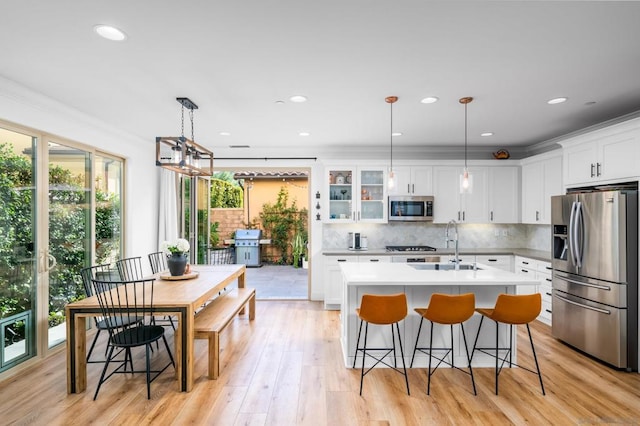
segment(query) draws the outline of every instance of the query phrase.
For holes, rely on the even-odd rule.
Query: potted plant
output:
[[[292,245],[293,265],[296,269],[301,266],[302,260],[305,250],[305,242],[301,234],[297,233],[294,238]]]
[[[164,241],[161,246],[161,250],[167,255],[167,266],[172,276],[179,276],[184,274],[187,266],[188,260],[187,256],[190,249],[190,244],[188,240],[180,238],[173,243],[169,243],[168,241]]]
[[[302,260],[302,265],[303,269],[308,269],[308,244],[309,243],[305,244],[305,250],[303,251]]]

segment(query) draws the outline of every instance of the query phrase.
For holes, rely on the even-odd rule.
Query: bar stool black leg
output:
[[[495,320],[496,326],[496,354],[495,359],[496,357],[495,374],[495,394],[498,395],[498,380],[499,372],[498,368],[499,362],[499,323]]]
[[[410,368],[414,367],[413,366],[415,356],[418,346],[419,339],[422,325],[424,318],[425,317],[421,317],[418,331],[415,344],[413,353],[410,365]]]
[[[483,321],[485,317],[483,316],[481,316],[481,320],[479,324],[477,333],[475,339],[471,355],[470,363],[472,361],[475,354],[476,348],[480,333]]]
[[[407,390],[408,395],[410,395],[409,383],[408,378],[404,356],[401,339],[400,334],[399,326],[397,322],[396,326],[398,337],[398,341],[400,349],[401,354],[401,358],[403,366],[403,368]]]
[[[474,395],[478,395],[477,394],[474,377],[472,368],[471,363],[471,357],[469,356],[469,352],[467,344],[466,335],[464,329],[464,327],[462,323],[460,323],[461,331],[462,331],[463,339],[464,344],[468,362],[468,365],[473,387]]]
[[[532,338],[528,322],[526,325],[533,354],[536,367],[543,395],[546,395],[544,389],[543,382],[536,354]]]
[[[395,342],[395,338],[394,334],[393,324],[390,324],[391,329],[392,341],[393,355],[394,367],[397,368],[397,363],[396,352],[395,347],[396,349]]]
[[[361,374],[360,391],[360,395],[361,397],[362,393],[363,384],[365,363],[366,353],[367,336],[368,332],[368,321],[365,326],[364,345],[363,343],[362,354],[362,363]]]
[[[432,372],[431,365],[432,367],[432,349],[433,331],[434,325],[432,321],[430,324],[430,331],[429,348],[429,352],[428,373],[428,380],[427,395],[430,395],[430,383]]]

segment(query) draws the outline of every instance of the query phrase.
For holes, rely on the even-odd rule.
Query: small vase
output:
[[[167,261],[167,265],[169,269],[171,276],[179,276],[184,275],[188,259],[186,253],[175,253],[168,256]]]

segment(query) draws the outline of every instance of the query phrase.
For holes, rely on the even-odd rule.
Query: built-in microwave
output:
[[[388,221],[433,221],[433,206],[434,196],[389,196],[389,208]]]

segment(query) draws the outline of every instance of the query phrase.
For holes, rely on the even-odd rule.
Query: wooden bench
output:
[[[213,300],[195,315],[194,336],[197,339],[207,339],[209,348],[209,360],[208,373],[210,379],[217,379],[219,374],[219,355],[220,351],[219,340],[219,334],[244,308],[248,304],[248,311],[249,321],[255,318],[255,288],[236,288]]]

